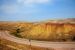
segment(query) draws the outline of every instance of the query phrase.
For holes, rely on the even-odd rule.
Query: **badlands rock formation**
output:
[[[27,23],[29,22],[0,22],[0,28],[11,31],[12,32],[16,32],[17,29],[20,29],[21,32],[19,34],[24,38],[33,39],[37,40],[41,40],[54,41],[75,41],[75,19],[73,18],[68,18],[70,19],[56,20],[52,20],[41,22]]]
[[[39,40],[43,40],[56,41],[70,41],[75,40],[75,25],[74,20],[70,19],[72,20],[68,19],[70,20],[66,19],[68,20],[63,20],[59,21],[61,20],[53,21],[55,20],[46,22],[40,22],[35,25],[31,28],[32,29],[28,31],[27,34],[23,32],[23,34],[22,32],[23,37],[33,39]]]

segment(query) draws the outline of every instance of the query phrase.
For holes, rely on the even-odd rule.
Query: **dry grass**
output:
[[[14,49],[9,47],[2,44],[0,44],[0,50],[14,50]]]
[[[0,42],[1,46],[0,44],[1,48],[3,44],[3,48],[0,49],[0,50],[4,48],[10,49],[11,48],[13,48],[15,50],[55,50],[52,48],[45,48],[34,46],[26,45],[20,44],[13,42],[3,39],[0,39]],[[6,46],[7,46],[7,47],[6,48]],[[7,49],[5,49],[5,50],[6,50]]]

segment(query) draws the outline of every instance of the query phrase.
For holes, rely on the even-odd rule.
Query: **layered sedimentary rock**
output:
[[[31,30],[29,30],[29,33],[24,37],[28,38],[41,40],[45,40],[58,41],[67,41],[74,40],[75,38],[75,23],[72,23],[72,21],[67,22],[69,21],[66,22],[65,20],[65,22],[61,21],[63,22],[58,21],[54,22],[55,21],[51,22],[53,21],[49,22],[44,22],[46,23],[42,22],[44,23],[39,23],[35,25],[34,24],[34,28],[33,26]]]
[[[57,39],[55,40],[59,39],[57,40],[61,39],[65,39],[63,38],[69,39],[67,38],[72,38],[73,34],[75,37],[75,24],[71,24],[63,23],[62,24],[56,23],[45,23],[41,24],[38,24],[33,27],[29,32],[27,35],[27,37],[32,38],[30,39],[34,39],[45,40],[43,39],[48,40],[52,40],[55,39],[53,40]]]
[[[4,22],[0,23],[0,29],[1,27],[4,28],[6,30],[14,30],[11,32],[16,32],[17,34],[17,29],[21,30],[19,31],[20,33],[19,34],[24,38],[26,38],[38,40],[42,40],[55,41],[70,41],[74,40],[75,42],[75,20],[73,19],[66,19],[64,20],[52,20],[41,22],[29,23],[25,22],[27,23],[23,22],[22,22],[8,23],[10,22],[6,23],[2,23]]]

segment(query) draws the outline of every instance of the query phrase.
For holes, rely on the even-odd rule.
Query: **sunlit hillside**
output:
[[[39,24],[35,26],[30,30],[29,34],[26,35],[24,32],[23,35],[24,37],[24,33],[28,38],[29,36],[32,40],[33,37],[33,39],[46,40],[63,40],[61,39],[66,40],[67,39],[68,40],[72,40],[69,38],[73,38],[71,37],[75,36],[75,24],[70,24],[64,23],[66,24],[62,23],[64,24],[54,23],[46,23],[42,24]]]
[[[21,29],[22,27],[22,30],[27,29],[29,29],[33,24],[32,23],[24,22],[0,22],[0,30],[5,30],[12,31],[12,32],[16,30],[17,29]]]
[[[21,36],[25,38],[33,39],[40,40],[54,41],[72,41],[73,40],[74,42],[75,38],[75,27],[74,18],[73,20],[71,19],[72,20],[68,19],[70,20],[66,19],[64,20],[56,20],[50,21],[40,22],[33,26],[30,30],[20,33]]]
[[[0,22],[0,29],[2,30],[6,30],[10,31],[11,34],[17,36],[18,37],[30,39],[39,40],[53,41],[75,41],[75,21],[74,23],[75,20],[73,19],[64,19],[62,20],[52,20],[41,22],[32,23],[24,22]]]

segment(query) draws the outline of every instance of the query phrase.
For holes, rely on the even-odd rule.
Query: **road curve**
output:
[[[33,47],[34,46],[49,48],[75,48],[75,42],[53,42],[41,41],[32,40],[30,41],[28,39],[24,39],[20,38],[10,35],[8,31],[0,31],[0,38],[3,38],[10,41],[22,44],[30,45],[30,42]]]

